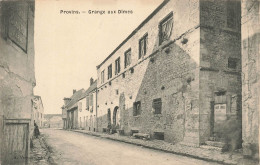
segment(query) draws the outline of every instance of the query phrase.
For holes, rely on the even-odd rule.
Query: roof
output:
[[[55,116],[62,117],[62,114],[44,114],[44,118],[46,119],[51,118]]]
[[[91,92],[95,89],[97,88],[97,80],[95,80],[91,86],[85,91],[79,100],[83,99],[84,98]]]
[[[81,98],[85,91],[86,90],[82,89],[77,91],[69,98],[72,99],[68,102],[69,103],[65,105],[65,108],[70,108],[72,106]]]
[[[35,95],[33,96],[36,98],[41,98],[41,96]]]
[[[115,54],[115,52],[125,44],[132,36],[136,34],[136,32],[142,28],[151,18],[161,10],[161,8],[165,6],[170,0],[164,0],[149,16],[134,30],[132,32],[125,40],[124,39],[120,45],[119,43],[119,46],[105,59],[102,63],[97,66],[97,70],[98,69],[114,54]]]
[[[35,95],[32,97],[39,99],[44,110],[44,108],[43,103],[41,97],[42,96]]]
[[[45,120],[50,119],[57,116],[58,117],[62,117],[62,114],[44,114],[44,118]]]

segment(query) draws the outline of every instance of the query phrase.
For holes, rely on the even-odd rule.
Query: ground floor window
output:
[[[162,106],[162,102],[161,98],[156,98],[158,99],[154,99],[153,102],[152,106],[154,111],[154,114],[161,114]]]
[[[133,116],[137,116],[141,114],[141,102],[139,101],[135,102],[133,104]]]

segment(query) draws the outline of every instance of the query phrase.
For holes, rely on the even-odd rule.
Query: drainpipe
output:
[[[96,97],[96,130],[98,133],[98,116],[97,103],[97,88],[95,89]]]

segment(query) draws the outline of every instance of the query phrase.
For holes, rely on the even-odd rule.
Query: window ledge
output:
[[[160,114],[155,114],[154,112],[154,116],[158,117],[162,117],[164,115]]]
[[[133,117],[138,118],[142,115],[135,115],[137,116],[133,116]]]

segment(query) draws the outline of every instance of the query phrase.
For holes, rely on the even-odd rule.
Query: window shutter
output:
[[[86,109],[89,110],[89,96],[87,96],[86,99]]]
[[[93,94],[91,94],[90,97],[90,101],[89,106],[93,106]]]

